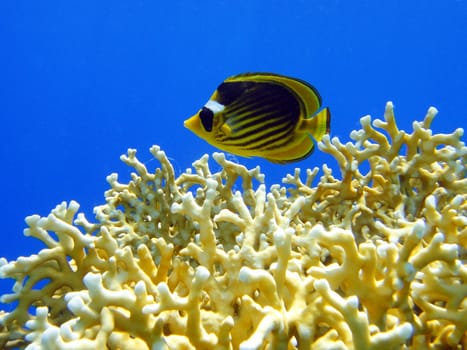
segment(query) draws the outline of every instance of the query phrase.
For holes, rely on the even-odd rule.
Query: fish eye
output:
[[[199,113],[199,114],[201,121],[202,124],[205,130],[209,132],[212,131],[214,114],[213,111],[208,108],[204,107],[203,107]]]

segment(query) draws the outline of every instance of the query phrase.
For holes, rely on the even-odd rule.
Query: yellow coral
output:
[[[2,302],[18,302],[14,311],[0,313],[0,343],[3,348],[48,349],[412,349],[467,348],[467,217],[466,147],[462,141],[462,128],[448,135],[433,134],[429,128],[437,110],[430,108],[423,122],[414,122],[411,135],[397,128],[391,104],[387,104],[384,121],[361,118],[362,130],[351,132],[352,141],[344,145],[336,138],[325,137],[318,147],[337,159],[342,179],[338,181],[327,166],[322,167],[324,174],[316,186],[311,186],[319,169],[307,170],[304,181],[299,170],[284,179],[285,188],[275,184],[267,191],[259,167],[251,170],[229,161],[219,152],[212,156],[223,170],[212,173],[207,155],[193,163],[193,168],[177,177],[165,154],[155,145],[150,151],[162,166],[151,173],[137,158],[133,149],[121,159],[136,170],[128,184],[119,183],[116,173],[107,178],[111,188],[105,193],[106,204],[95,208],[96,222],[88,222],[75,201],[59,204],[45,219],[35,215],[27,217],[25,234],[40,239],[47,246],[36,255],[0,262],[0,277],[16,279],[12,294],[2,295]],[[363,174],[360,165],[369,162],[370,170]],[[34,288],[40,280],[46,282],[41,288]]]

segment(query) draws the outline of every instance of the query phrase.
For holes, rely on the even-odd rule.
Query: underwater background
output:
[[[413,120],[422,120],[429,106],[436,106],[440,111],[432,126],[433,132],[450,132],[467,124],[467,2],[458,0],[390,1],[305,0],[301,1],[119,1],[10,1],[0,1],[0,153],[1,171],[0,232],[1,238],[0,255],[9,259],[38,252],[43,246],[38,240],[23,236],[24,218],[32,214],[46,215],[61,201],[76,200],[92,222],[92,207],[104,203],[104,192],[109,187],[105,179],[110,173],[117,172],[122,182],[129,180],[131,170],[118,159],[129,148],[138,148],[138,158],[145,161],[150,171],[159,166],[147,149],[157,143],[170,158],[178,175],[203,155],[218,151],[183,127],[183,121],[198,111],[225,77],[244,72],[272,72],[304,79],[316,87],[332,114],[331,135],[347,141],[352,130],[360,128],[359,119],[366,114],[382,119],[386,101],[393,100],[399,128],[411,132]],[[336,161],[317,150],[312,156],[300,162],[287,165],[273,164],[259,158],[229,157],[251,168],[260,165],[268,187],[294,171],[294,167],[311,168],[327,163],[339,176]],[[9,293],[12,281],[0,280],[0,294]]]

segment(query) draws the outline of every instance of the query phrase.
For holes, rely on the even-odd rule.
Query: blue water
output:
[[[35,213],[45,215],[60,202],[75,199],[91,220],[93,207],[104,202],[103,193],[108,187],[104,177],[118,171],[122,180],[127,180],[131,170],[120,162],[119,157],[129,147],[138,149],[139,157],[151,167],[158,166],[147,150],[153,144],[159,144],[172,160],[177,172],[182,171],[203,155],[217,150],[183,128],[183,121],[204,104],[218,84],[228,76],[247,71],[267,71],[299,77],[315,85],[332,112],[332,135],[347,141],[350,131],[359,127],[359,118],[367,114],[381,118],[387,100],[393,100],[399,127],[410,131],[413,119],[421,120],[429,106],[434,105],[441,111],[433,124],[434,132],[449,132],[467,125],[467,2],[450,0],[398,1],[341,1],[337,0],[269,1],[98,1],[94,0],[38,1],[0,1],[0,152],[1,172],[0,233],[2,240],[0,255],[11,259],[36,252],[43,246],[34,239],[23,236],[24,217]],[[327,163],[336,170],[335,162],[317,150],[311,157],[299,163],[285,166],[275,165],[260,159],[236,158],[249,167],[260,165],[267,176],[267,184],[277,183],[296,167],[311,168]],[[0,295],[10,290],[11,281],[0,280]]]

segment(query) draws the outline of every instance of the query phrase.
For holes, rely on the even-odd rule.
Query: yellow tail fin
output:
[[[330,133],[330,126],[331,116],[329,108],[326,107],[315,115],[308,119],[304,119],[301,126],[299,126],[299,130],[306,132],[311,134],[316,141],[320,141],[324,135]]]

